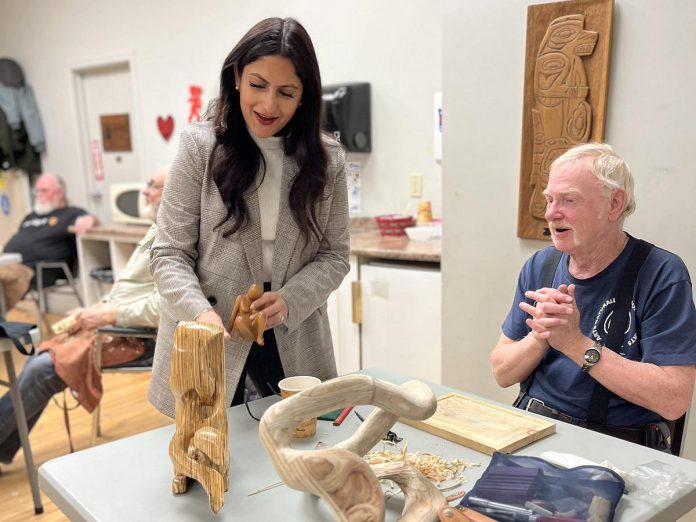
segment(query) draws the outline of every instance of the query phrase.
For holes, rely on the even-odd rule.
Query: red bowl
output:
[[[408,227],[413,226],[414,222],[414,218],[411,216],[407,216],[395,214],[385,215],[375,217],[381,236],[402,236],[406,235],[405,229]]]

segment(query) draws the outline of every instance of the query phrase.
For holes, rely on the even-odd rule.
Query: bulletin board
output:
[[[104,152],[124,152],[131,151],[131,138],[128,114],[119,114],[115,115],[104,115],[100,116],[103,147]]]

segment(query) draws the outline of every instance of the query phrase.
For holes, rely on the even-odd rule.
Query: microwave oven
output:
[[[115,183],[110,186],[110,200],[111,214],[113,222],[129,224],[152,224],[152,220],[146,216],[147,201],[143,193],[144,185],[141,183]]]

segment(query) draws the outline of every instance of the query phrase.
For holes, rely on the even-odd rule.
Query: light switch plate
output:
[[[409,179],[410,185],[410,197],[422,197],[422,174],[415,174],[411,174]]]

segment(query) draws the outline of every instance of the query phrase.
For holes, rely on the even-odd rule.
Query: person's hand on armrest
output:
[[[84,215],[77,218],[74,224],[76,234],[81,235],[89,231],[99,224],[99,221],[97,217],[92,215]]]

